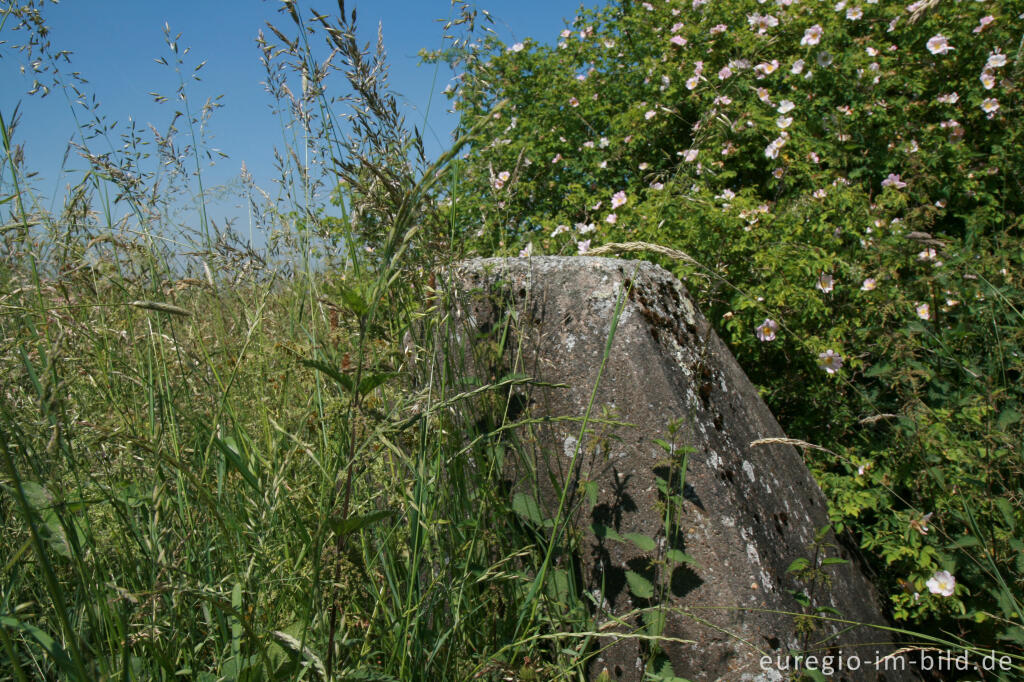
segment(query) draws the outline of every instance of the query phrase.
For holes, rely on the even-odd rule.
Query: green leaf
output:
[[[21,485],[26,499],[36,512],[40,514],[53,508],[53,495],[42,485],[33,481],[23,481]]]
[[[995,497],[994,503],[1001,513],[1009,531],[1014,532],[1016,525],[1016,521],[1013,507],[1007,498],[1000,497]]]
[[[300,362],[306,366],[317,370],[325,374],[336,382],[340,386],[350,393],[353,391],[353,382],[351,378],[333,367],[317,360],[300,359]]]
[[[339,294],[344,304],[348,308],[359,317],[363,317],[369,312],[369,306],[363,297],[354,289],[343,284],[339,284]]]
[[[227,614],[227,618],[231,631],[230,649],[231,655],[223,668],[232,670],[232,676],[237,677],[243,668],[243,663],[241,653],[241,643],[243,632],[243,626],[236,614],[241,613],[243,603],[241,583],[236,581],[233,586],[231,596],[231,603],[232,611]]]
[[[564,569],[553,569],[549,575],[549,579],[546,586],[550,590],[553,597],[560,604],[568,605],[570,600],[570,577],[568,571]]]
[[[384,383],[389,379],[397,375],[393,372],[385,372],[387,373],[373,374],[369,375],[361,379],[358,388],[359,395],[365,395]]]
[[[642,551],[647,552],[653,551],[656,546],[656,541],[647,536],[636,533],[624,533],[621,537],[626,540],[630,541]]]
[[[810,564],[809,558],[801,557],[794,560],[789,566],[786,570],[787,573],[798,572],[806,569]]]
[[[543,519],[539,505],[536,499],[531,495],[524,493],[518,493],[513,496],[512,506],[513,510],[523,518],[528,521],[538,526],[543,524]]]
[[[11,616],[0,616],[0,627],[10,628],[25,632],[37,641],[53,662],[58,670],[62,672],[66,679],[78,679],[77,671],[70,657],[58,641],[44,631],[33,625],[21,621]]]
[[[360,530],[387,517],[397,514],[397,510],[379,510],[362,515],[353,516],[345,519],[335,518],[329,519],[328,523],[333,532],[339,536],[344,536]]]
[[[869,368],[864,372],[864,376],[871,378],[883,375],[889,373],[891,369],[891,365],[887,363],[876,363]]]
[[[592,529],[594,533],[599,539],[622,540],[622,538],[614,528],[597,523],[592,523]]]
[[[68,559],[72,557],[72,550],[63,525],[55,507],[55,500],[53,494],[42,485],[32,481],[24,481],[21,485],[28,504],[39,518],[40,524],[37,530],[41,539],[45,541],[56,554]]]
[[[666,480],[660,477],[656,477],[655,484],[658,489],[661,493],[667,497],[673,497],[673,491],[669,490],[668,483]]]
[[[805,592],[797,590],[791,590],[790,593],[796,601],[800,604],[805,607],[810,607],[811,603],[810,598]]]
[[[139,486],[133,483],[119,485],[114,495],[114,499],[128,507],[136,507],[145,505],[151,499],[151,495],[144,494],[141,490]]]
[[[658,609],[644,612],[643,617],[646,626],[647,634],[655,638],[659,637],[664,633],[666,622],[666,612],[660,608]]]
[[[1019,647],[1024,647],[1024,628],[1018,627],[1008,627],[997,635],[1000,640],[1009,641],[1014,643]]]
[[[831,565],[837,565],[846,564],[850,561],[841,558],[835,557],[829,557],[822,560],[822,566]]]
[[[213,435],[213,443],[224,455],[226,460],[239,472],[247,484],[255,490],[259,491],[259,483],[256,477],[249,469],[238,449],[235,439],[231,437],[226,437],[223,439]]]
[[[980,542],[978,538],[972,535],[964,535],[951,544],[949,548],[957,548],[962,549],[977,546]]]
[[[317,672],[320,679],[327,679],[326,669],[320,658],[307,646],[303,646],[301,639],[304,626],[298,622],[281,631],[271,631],[270,634],[278,644],[296,658],[300,656],[306,660],[307,664]],[[295,679],[294,674],[289,677],[284,676],[294,668],[283,666],[276,675],[276,679]]]
[[[648,599],[654,596],[654,585],[647,579],[634,571],[626,570],[626,577],[631,593],[635,596],[642,599]]]
[[[1021,413],[1011,408],[1006,408],[999,415],[996,425],[998,430],[1006,432],[1008,426],[1015,424],[1022,419]]]
[[[674,682],[679,679],[675,675],[674,670],[668,657],[662,652],[658,652],[647,665],[647,672],[649,679],[653,679],[659,682]]]
[[[699,566],[699,564],[692,556],[677,549],[671,549],[666,552],[666,557],[670,560],[677,563],[684,563]]]

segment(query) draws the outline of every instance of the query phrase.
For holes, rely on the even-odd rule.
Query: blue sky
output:
[[[259,185],[271,191],[274,176],[273,148],[282,146],[282,127],[270,110],[271,100],[261,85],[264,75],[254,37],[269,21],[290,29],[291,22],[276,0],[66,0],[43,8],[53,48],[73,52],[67,71],[78,71],[89,81],[85,91],[97,98],[102,115],[123,127],[131,119],[144,129],[150,123],[163,132],[172,118],[172,105],[156,105],[150,91],[172,97],[179,81],[173,70],[154,61],[169,56],[164,37],[165,21],[173,34],[182,33],[178,45],[191,47],[186,69],[206,59],[200,82],[189,84],[189,99],[197,107],[209,97],[223,94],[222,105],[211,120],[212,144],[230,157],[203,171],[204,182],[221,185],[237,175],[243,160]],[[356,8],[361,42],[375,41],[378,21],[382,23],[391,69],[391,89],[403,96],[408,121],[425,129],[428,154],[435,156],[446,146],[456,119],[444,113],[449,104],[441,93],[451,75],[443,68],[419,64],[418,50],[442,47],[442,22],[452,16],[451,0],[346,0],[347,11]],[[20,56],[8,53],[0,61],[0,112],[8,122],[19,102],[21,115],[14,142],[23,144],[28,168],[38,173],[33,185],[45,207],[59,209],[66,185],[80,177],[85,163],[73,155],[66,165],[74,173],[63,176],[60,171],[67,143],[76,131],[68,100],[58,91],[45,98],[26,95],[32,80],[18,72]],[[476,6],[492,13],[499,36],[508,43],[530,37],[549,44],[580,7],[579,0],[480,0]],[[336,0],[321,0],[314,5],[300,0],[300,7],[336,12]],[[0,38],[16,43],[19,36],[6,29]],[[229,216],[233,209],[222,207],[216,213]],[[96,143],[94,152],[110,149]]]

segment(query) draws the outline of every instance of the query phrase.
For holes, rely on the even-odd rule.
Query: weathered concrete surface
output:
[[[748,379],[674,276],[647,262],[588,257],[466,260],[449,273],[449,287],[460,294],[454,317],[462,323],[461,339],[491,349],[471,362],[484,381],[516,369],[542,381],[566,384],[565,388],[534,386],[513,397],[513,407],[527,417],[584,417],[598,377],[617,302],[622,301],[621,314],[583,439],[580,421],[552,421],[533,428],[524,440],[537,462],[540,505],[548,519],[555,516],[566,477],[573,524],[583,538],[579,569],[598,622],[608,632],[644,632],[637,609],[661,606],[667,617],[663,635],[690,642],[663,641],[660,648],[678,676],[693,680],[784,680],[793,672],[787,653],[804,650],[817,655],[842,655],[848,667],[855,656],[861,670],[839,672],[839,660],[831,659],[835,680],[913,679],[907,673],[877,673],[874,660],[891,652],[885,631],[817,621],[811,633],[802,637],[791,613],[805,613],[790,591],[809,594],[815,607],[832,607],[848,621],[884,624],[873,588],[853,563],[819,565],[824,556],[849,558],[830,533],[816,546],[815,533],[827,525],[825,500],[796,449],[788,445],[749,446],[753,440],[785,436]],[[605,669],[615,680],[640,680],[651,660],[651,645],[640,637],[601,637],[589,673],[593,680]],[[818,578],[786,571],[801,556],[819,562]],[[682,481],[682,455],[669,455],[656,438],[692,448]],[[671,561],[673,548],[693,558],[695,563]],[[654,543],[616,539],[629,533],[653,539]],[[674,438],[667,433],[672,420],[681,422]],[[648,596],[638,575],[656,587]]]

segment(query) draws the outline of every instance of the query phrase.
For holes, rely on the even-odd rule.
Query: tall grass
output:
[[[451,222],[437,200],[457,177],[450,164],[473,130],[435,163],[427,165],[418,135],[410,134],[387,87],[383,46],[366,53],[356,41],[354,14],[307,20],[296,3],[286,2],[284,24],[259,37],[269,88],[282,116],[285,146],[279,153],[283,196],[271,202],[244,174],[252,219],[247,238],[209,219],[199,161],[208,153],[202,137],[216,106],[209,102],[149,141],[166,163],[160,171],[146,170],[142,143],[100,152],[102,118],[81,123],[79,154],[90,164],[58,215],[39,208],[16,144],[16,120],[3,120],[3,227],[0,251],[0,498],[3,576],[0,590],[0,679],[450,679],[518,677],[542,679],[580,675],[587,656],[585,643],[551,644],[559,632],[585,629],[586,611],[545,589],[531,569],[554,552],[510,510],[498,453],[515,456],[515,443],[501,405],[512,380],[482,381],[469,393],[448,365],[444,288],[431,277],[459,254],[446,231]],[[179,36],[168,33],[169,66],[181,77],[176,99],[189,101],[186,57]],[[340,72],[350,89],[339,101],[327,98],[322,85]],[[196,198],[191,209],[179,213],[170,195],[186,189]],[[53,85],[75,98],[79,92],[55,68]],[[333,219],[321,197],[340,180]],[[57,57],[41,42],[36,55],[53,67]],[[252,235],[262,232],[269,248],[258,252]],[[350,126],[337,125],[343,107]]]

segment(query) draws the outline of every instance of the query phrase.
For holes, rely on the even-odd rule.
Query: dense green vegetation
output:
[[[0,679],[399,680],[527,677],[550,679],[578,669],[589,649],[588,616],[579,599],[539,583],[533,571],[550,547],[521,523],[501,485],[501,421],[489,422],[449,382],[451,371],[441,360],[446,319],[432,313],[431,272],[459,255],[444,247],[450,228],[430,206],[436,182],[448,180],[447,157],[430,166],[414,153],[418,140],[408,133],[386,85],[383,55],[357,46],[350,16],[312,22],[290,3],[262,41],[269,88],[294,146],[282,151],[282,196],[270,199],[243,174],[252,223],[232,229],[205,220],[200,169],[209,151],[202,139],[213,108],[192,103],[188,86],[197,66],[177,35],[168,34],[166,64],[180,77],[181,87],[168,97],[170,128],[151,138],[111,126],[93,109],[77,139],[91,168],[71,190],[59,215],[43,210],[17,142],[17,112],[3,111],[0,274]],[[5,25],[49,92],[83,93],[87,85],[61,70],[60,54],[47,43],[44,3],[6,5]],[[321,85],[328,75],[349,85],[342,101],[327,100]],[[477,387],[496,406],[510,379]],[[354,129],[342,129],[334,113],[352,112]],[[324,193],[340,183],[333,218]],[[372,249],[351,230],[354,225],[375,235]],[[267,241],[263,250],[247,241],[253,233]]]
[[[465,255],[576,253],[630,241],[672,247],[692,260],[648,254],[683,278],[791,436],[807,442],[806,460],[829,497],[834,528],[863,555],[901,628],[1007,654],[1024,666],[1024,466],[1022,440],[1024,139],[1020,2],[821,3],[816,0],[623,0],[580,13],[554,44],[503,45],[461,4],[450,50],[428,58],[450,63],[461,76],[452,93],[466,135],[441,160],[428,160],[387,90],[385,55],[360,48],[352,15],[313,17],[286,1],[280,24],[261,39],[269,90],[288,125],[280,197],[269,198],[243,177],[252,222],[236,230],[206,220],[200,162],[209,152],[201,137],[216,106],[193,106],[186,83],[197,65],[169,34],[167,63],[183,84],[171,98],[184,113],[160,136],[111,129],[96,109],[78,137],[89,166],[56,214],[41,209],[17,143],[16,111],[1,111],[0,212],[0,679],[578,679],[594,650],[588,605],[565,570],[537,571],[553,555],[572,550],[572,536],[540,532],[501,484],[501,461],[517,454],[501,401],[515,377],[486,377],[471,397],[457,390],[466,380],[443,361],[447,323],[434,272]],[[86,89],[47,41],[43,2],[4,3],[1,23],[46,90],[78,98]],[[323,87],[327,78],[344,82],[346,94],[331,100]],[[335,186],[331,208],[316,199]],[[199,207],[176,204],[189,191]],[[265,250],[247,239],[263,233]]]
[[[1024,464],[1022,442],[1024,156],[1022,106],[1021,2],[856,2],[710,0],[623,2],[579,13],[553,46],[531,42],[506,46],[487,36],[466,43],[464,50],[432,55],[464,71],[453,99],[467,122],[490,115],[489,135],[466,156],[454,213],[480,253],[584,253],[603,244],[645,242],[679,249],[697,262],[661,260],[684,280],[790,434],[826,449],[808,449],[807,460],[830,498],[835,526],[862,548],[897,619],[927,630],[942,630],[1021,653],[1024,582]],[[931,593],[926,583],[940,570],[957,581],[952,595]],[[508,100],[503,112],[491,113],[498,100]]]

